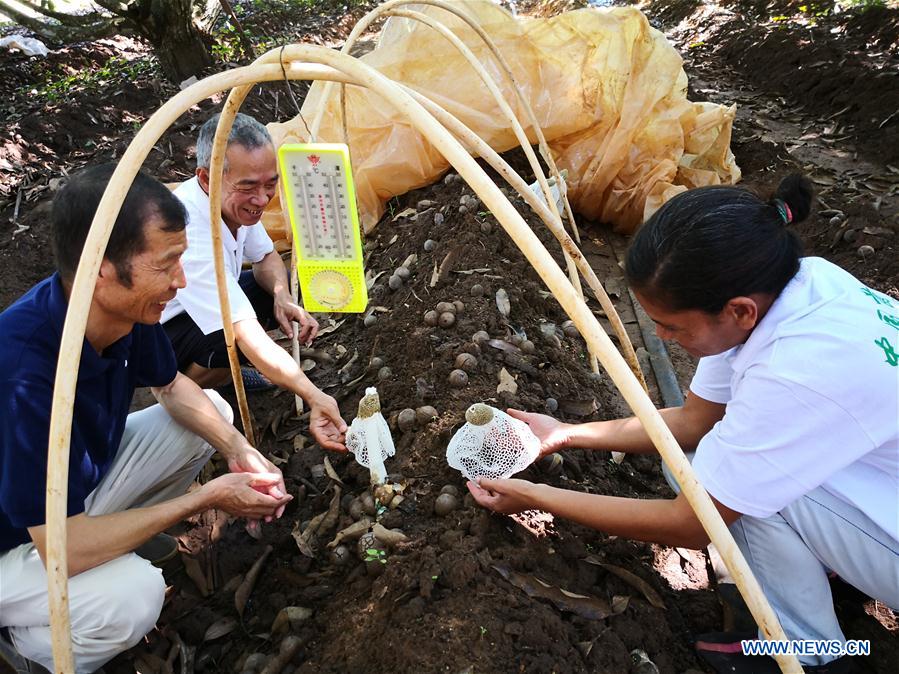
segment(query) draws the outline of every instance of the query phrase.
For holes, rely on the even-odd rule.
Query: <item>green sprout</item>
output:
[[[383,550],[372,548],[368,548],[365,552],[364,562],[378,562],[382,564],[387,564],[387,553]]]
[[[479,626],[480,634],[481,638],[485,637],[487,633],[487,629],[483,626]]]

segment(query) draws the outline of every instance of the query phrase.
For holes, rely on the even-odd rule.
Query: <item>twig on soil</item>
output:
[[[298,478],[300,482],[313,492],[314,495],[318,495],[322,493],[320,489],[313,483],[305,477],[299,476]]]
[[[889,122],[898,114],[899,114],[899,109],[888,116],[878,125],[878,129],[882,128]]]
[[[272,546],[268,545],[262,554],[256,561],[247,573],[245,578],[235,593],[235,605],[238,615],[242,618],[249,597],[258,579],[259,574],[264,563],[273,550]]]
[[[17,193],[17,196],[12,217],[10,218],[10,222],[15,224],[17,221],[21,203],[22,197],[22,187],[20,186]]]

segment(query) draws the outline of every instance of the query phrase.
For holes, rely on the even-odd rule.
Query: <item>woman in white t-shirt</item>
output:
[[[684,406],[660,411],[682,449],[697,451],[692,465],[730,529],[790,639],[846,641],[833,611],[828,575],[829,570],[872,597],[899,610],[899,301],[869,288],[843,270],[820,258],[801,258],[800,240],[787,226],[808,216],[812,195],[811,184],[800,176],[790,176],[780,184],[774,198],[766,202],[745,189],[721,186],[699,188],[676,196],[651,217],[634,237],[625,265],[628,281],[662,338],[675,341],[700,360]],[[639,500],[575,492],[518,480],[483,480],[468,487],[481,505],[506,514],[536,507],[613,535],[697,549],[709,544],[708,537],[682,494],[671,500]],[[567,447],[638,453],[656,452],[637,418],[571,425],[544,415],[509,410],[528,424],[541,440],[543,456]],[[799,655],[803,666],[841,672],[847,661],[836,649],[817,655]],[[751,658],[750,671],[762,671],[758,658]],[[748,664],[727,663],[741,671]]]

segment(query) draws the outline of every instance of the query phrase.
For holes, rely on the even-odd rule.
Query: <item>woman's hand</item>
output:
[[[506,514],[514,514],[536,508],[534,490],[538,486],[526,480],[516,479],[492,479],[480,478],[477,483],[471,481],[467,481],[467,487],[477,503],[482,506],[493,511]]]
[[[556,452],[568,446],[570,439],[571,425],[562,422],[548,415],[526,412],[514,409],[507,409],[507,413],[511,416],[526,423],[541,442],[540,454],[539,458]]]

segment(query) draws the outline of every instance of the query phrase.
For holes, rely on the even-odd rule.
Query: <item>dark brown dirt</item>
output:
[[[336,488],[324,465],[325,452],[305,439],[306,425],[288,394],[251,395],[261,448],[281,465],[294,500],[281,520],[264,528],[259,542],[221,513],[207,513],[186,523],[180,538],[187,553],[165,569],[172,589],[155,633],[107,667],[108,672],[167,671],[164,664],[192,658],[197,672],[242,671],[250,653],[275,654],[282,636],[271,634],[272,621],[284,606],[302,606],[313,614],[294,630],[305,642],[293,665],[302,672],[522,672],[627,672],[632,648],[643,649],[664,673],[705,669],[690,650],[693,635],[722,628],[724,617],[701,555],[617,539],[557,520],[541,535],[513,519],[484,512],[465,497],[464,481],[444,460],[446,444],[472,401],[542,411],[552,396],[568,420],[604,419],[626,414],[626,407],[606,376],[590,376],[583,341],[557,330],[555,339],[543,339],[540,324],[561,326],[566,317],[508,237],[481,206],[459,215],[460,196],[472,192],[460,182],[439,183],[397,198],[373,237],[366,242],[367,268],[376,279],[369,296],[376,323],[365,328],[362,316],[334,316],[333,330],[316,339],[317,356],[309,377],[336,398],[349,421],[365,386],[377,384],[388,419],[404,408],[433,405],[439,418],[405,433],[393,429],[398,453],[386,464],[406,500],[381,516],[384,526],[402,529],[409,540],[387,554],[385,562],[359,560],[353,543],[345,563],[333,563],[325,546],[335,531],[351,522],[347,502],[367,490],[368,474],[350,456],[326,455],[343,482],[339,521],[316,539],[314,557],[302,555],[290,533],[327,510]],[[835,261],[876,287],[899,296],[895,242],[897,200],[886,159],[891,148],[865,140],[886,109],[860,94],[853,108],[837,115],[847,102],[793,86],[775,62],[755,71],[757,42],[777,44],[785,60],[808,31],[791,23],[776,27],[749,24],[762,11],[747,3],[729,5],[731,14],[707,12],[699,2],[653,2],[649,11],[685,54],[692,99],[739,104],[733,146],[747,186],[765,193],[790,171],[803,170],[815,176],[823,201],[799,231],[809,251]],[[52,270],[46,229],[51,182],[87,163],[119,157],[139,124],[177,90],[148,72],[101,89],[77,88],[52,103],[26,93],[44,77],[22,57],[0,53],[8,115],[0,134],[0,308]],[[535,465],[523,477],[586,491],[642,498],[667,496],[656,460],[636,456],[617,466],[602,452],[570,451],[560,470]],[[842,50],[865,62],[862,45],[873,45],[881,66],[854,71],[858,92],[877,90],[891,67],[889,16],[875,20],[857,14],[828,19],[846,30],[831,38],[823,28],[812,30],[815,42],[795,48],[824,77],[842,77]],[[888,671],[897,653],[894,616],[843,590],[836,595],[848,637],[873,639],[875,655],[859,662],[862,671]],[[604,601],[629,597],[625,611],[596,621],[526,595],[499,575],[497,565],[540,578],[551,585]],[[147,160],[146,169],[168,181],[190,174],[194,130],[221,101],[195,109],[167,134]],[[140,44],[103,42],[76,46],[42,66],[56,73],[77,63],[88,73],[122,52],[141,58]],[[234,588],[268,544],[274,546],[241,620],[228,635],[204,641],[207,629],[221,619],[235,619]],[[611,291],[621,277],[613,251],[621,253],[621,241],[611,236],[612,245],[588,244],[584,251],[612,293],[634,339],[637,334],[626,293]],[[282,85],[265,85],[254,90],[246,109],[265,122],[295,114]],[[590,561],[608,562],[631,570],[662,595],[665,609],[654,608],[639,591]],[[421,317],[440,300],[465,303],[452,328],[426,327]],[[506,356],[504,351],[471,343],[478,329],[499,340],[531,339],[536,353]],[[476,356],[477,366],[465,388],[450,388],[447,377],[461,351]],[[461,506],[443,519],[434,514],[434,501],[445,484],[459,489]],[[389,275],[413,253],[410,279],[396,292],[387,287]],[[352,27],[352,16],[332,14],[320,23],[336,38]],[[693,359],[674,349],[672,357],[685,388],[692,373]],[[516,377],[518,394],[496,394],[500,368]],[[495,292],[505,288],[512,304],[506,320],[496,309]],[[287,20],[276,14],[257,17],[257,25],[268,30]],[[604,228],[582,222],[585,240],[605,238]],[[432,288],[431,276],[450,253],[447,272]],[[376,356],[392,371],[382,380],[370,363]],[[533,226],[552,252],[557,247],[536,220]],[[877,131],[893,134],[899,121],[894,118]],[[857,256],[862,242],[874,246],[874,255]],[[418,215],[392,218],[410,206]],[[10,222],[20,192],[19,217]],[[472,296],[476,282],[486,294]]]

